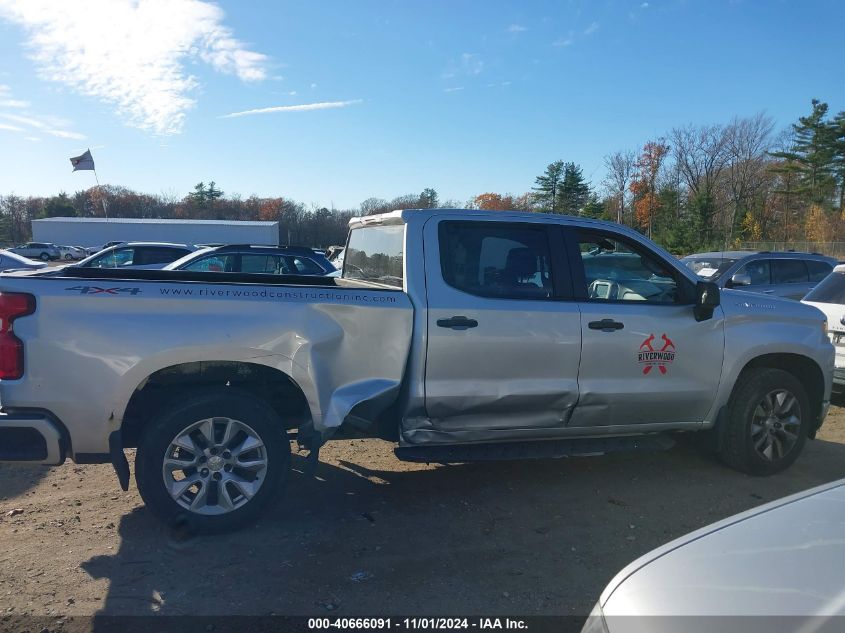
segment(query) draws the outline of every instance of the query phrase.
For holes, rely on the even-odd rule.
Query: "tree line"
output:
[[[521,194],[484,192],[467,201],[441,200],[434,188],[389,199],[370,197],[353,209],[338,210],[306,205],[286,197],[226,196],[215,181],[198,183],[187,195],[139,193],[123,187],[111,185],[48,197],[0,195],[0,243],[24,242],[31,237],[31,219],[47,217],[104,217],[241,220],[279,220],[281,243],[321,246],[344,243],[349,218],[404,208],[462,208],[560,213],[611,220],[634,227],[675,253],[732,247],[744,241],[800,241],[829,242],[845,238],[845,111],[832,116],[826,103],[813,99],[809,113],[777,134],[773,120],[762,112],[750,117],[736,117],[726,123],[680,126],[644,143],[640,148],[615,151],[604,158],[605,177],[594,185],[588,182],[576,161],[555,160],[537,177],[531,190]]]

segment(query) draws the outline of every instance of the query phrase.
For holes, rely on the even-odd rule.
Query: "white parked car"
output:
[[[834,392],[845,393],[845,264],[838,264],[831,273],[808,293],[802,301],[819,309],[826,315],[828,326],[828,335],[836,350],[833,384]]]
[[[5,272],[15,270],[33,270],[47,267],[46,263],[32,260],[7,250],[0,250],[0,272]]]

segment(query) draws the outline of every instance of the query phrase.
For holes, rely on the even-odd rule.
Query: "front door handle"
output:
[[[456,330],[465,330],[469,328],[473,328],[478,326],[478,321],[474,319],[470,319],[464,316],[454,316],[450,318],[440,319],[436,320],[439,327],[448,328]]]
[[[625,324],[615,321],[612,319],[607,318],[597,321],[588,322],[588,328],[595,330],[600,330],[606,332],[610,332],[623,329]]]

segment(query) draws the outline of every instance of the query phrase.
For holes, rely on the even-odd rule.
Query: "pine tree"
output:
[[[794,151],[802,168],[802,188],[812,203],[824,203],[832,191],[834,184],[833,180],[834,138],[835,134],[833,125],[826,120],[829,105],[816,99],[812,99],[812,113],[808,116],[799,118],[799,123],[793,125],[795,137]]]
[[[565,168],[564,162],[559,160],[548,165],[544,173],[536,178],[535,185],[532,189],[535,193],[533,195],[534,199],[539,206],[542,212],[553,213],[559,211],[559,192],[563,179]]]
[[[559,202],[558,206],[561,212],[571,215],[578,215],[588,202],[590,197],[590,188],[584,180],[581,168],[573,162],[569,162],[564,165],[564,170],[563,179],[559,189]]]

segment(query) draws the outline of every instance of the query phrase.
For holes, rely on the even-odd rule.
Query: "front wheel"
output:
[[[222,393],[204,393],[188,399],[175,408],[158,416],[143,435],[136,456],[136,481],[141,496],[151,511],[170,525],[208,533],[233,530],[255,520],[266,504],[279,492],[289,469],[290,445],[282,421],[272,407],[241,392],[225,388]]]
[[[73,256],[70,254],[66,254],[64,257],[64,258],[66,261],[70,261],[73,260]]]
[[[46,262],[50,260],[50,256],[48,253],[44,252],[40,254],[40,258],[41,260]]]
[[[790,373],[778,369],[766,368],[752,371],[741,378],[734,391],[728,405],[723,438],[720,449],[720,456],[726,463],[738,470],[754,475],[771,475],[786,469],[796,460],[806,441],[811,416],[809,400],[800,381]]]

